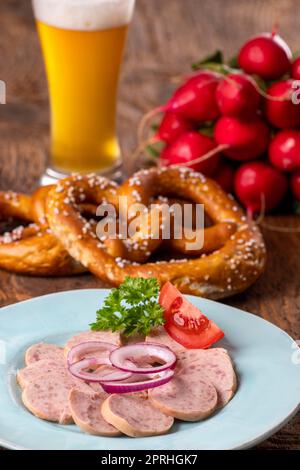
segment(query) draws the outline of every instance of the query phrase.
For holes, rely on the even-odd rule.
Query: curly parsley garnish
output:
[[[107,298],[105,299],[103,307],[96,312],[96,322],[90,325],[92,330],[97,331],[105,330],[122,331],[125,336],[130,336],[136,333],[147,335],[153,328],[164,324],[163,310],[158,301],[159,292],[160,288],[156,278],[149,279],[126,277],[125,282],[118,288],[113,288]]]

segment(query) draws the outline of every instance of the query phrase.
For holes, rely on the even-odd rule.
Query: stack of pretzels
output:
[[[161,285],[169,280],[184,293],[218,299],[243,291],[251,285],[261,274],[265,266],[266,252],[264,241],[257,226],[249,220],[231,196],[227,195],[215,182],[187,168],[152,168],[136,173],[120,186],[105,178],[94,175],[73,175],[61,181],[56,185],[39,188],[32,196],[10,192],[0,192],[0,213],[2,220],[10,219],[22,220],[24,224],[0,236],[0,268],[17,273],[38,276],[57,276],[72,275],[89,271],[108,284],[116,286],[123,282],[126,276],[141,277],[156,277]],[[97,221],[95,215],[97,206],[109,203],[120,210],[119,201],[124,199],[129,207],[138,203],[157,208],[161,203],[168,204],[190,202],[203,205],[211,226],[204,230],[204,245],[187,252],[185,240],[172,238],[163,241],[160,229],[163,225],[163,219],[154,238],[150,232],[149,224],[143,224],[144,229],[135,233],[132,237],[122,239],[118,235],[99,238],[96,234]],[[128,211],[129,222],[135,216]],[[147,213],[143,216],[148,220],[152,214]]]

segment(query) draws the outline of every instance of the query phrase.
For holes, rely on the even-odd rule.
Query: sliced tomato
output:
[[[165,323],[164,327],[170,336],[177,342],[189,349],[206,349],[224,337],[223,331],[212,321],[207,318],[201,311],[185,298],[175,286],[168,281],[162,288],[160,293],[159,302],[164,309]]]

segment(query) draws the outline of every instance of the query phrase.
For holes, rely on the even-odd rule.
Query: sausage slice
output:
[[[209,380],[215,387],[218,393],[218,407],[223,407],[231,400],[237,388],[237,380],[232,360],[226,350],[222,348],[214,348],[206,350],[198,349],[193,350],[187,349],[172,339],[167,333],[163,327],[155,329],[146,337],[146,341],[163,344],[167,346],[175,352],[178,360],[176,370],[176,374],[188,374],[192,376],[196,374],[200,378]]]
[[[48,360],[49,359],[43,359],[37,362],[34,362],[28,366],[24,368],[17,371],[17,380],[21,388],[25,388],[29,383],[34,382],[37,377],[54,372],[63,377],[66,373],[66,368],[64,360],[62,355],[62,359],[57,361],[52,359]]]
[[[63,358],[63,349],[56,345],[41,342],[33,345],[28,348],[25,354],[25,365],[29,365],[43,359],[54,360],[59,360]]]
[[[106,436],[116,436],[121,434],[120,431],[106,421],[103,417],[101,411],[101,407],[108,395],[104,393],[87,394],[76,389],[72,389],[69,396],[69,405],[74,422],[85,432],[93,435]]]
[[[217,390],[218,396],[218,407],[223,407],[232,399],[237,387],[237,380],[232,361],[227,351],[222,348],[212,348],[214,349],[202,350],[186,350],[177,354],[178,362],[177,361],[176,373],[180,376],[182,375],[189,376],[192,381],[197,377],[211,382]]]
[[[148,391],[148,396],[151,404],[164,413],[175,418],[185,421],[198,421],[206,418],[213,413],[216,408],[218,399],[216,389],[211,383],[196,376],[185,375],[175,376],[171,381],[166,384]]]
[[[175,354],[177,354],[182,351],[186,351],[186,348],[171,338],[163,327],[159,327],[154,329],[153,329],[148,336],[147,336],[145,341],[155,343],[162,344],[169,347]]]
[[[69,421],[66,415],[66,406],[68,403],[68,397],[70,391],[74,385],[73,381],[65,373],[63,376],[55,371],[52,373],[41,375],[32,382],[27,385],[23,391],[22,398],[24,404],[36,417],[46,420],[56,422],[72,422],[71,414],[67,415],[70,417]]]
[[[152,406],[148,399],[142,397],[137,395],[111,395],[103,402],[101,410],[105,420],[114,426],[123,433],[131,437],[144,437],[164,434],[168,432],[172,426],[174,421],[172,417],[165,414]]]
[[[62,424],[67,424],[74,423],[68,401],[70,390],[75,387],[86,393],[94,393],[92,389],[85,383],[75,378],[67,371],[66,366],[48,371],[45,371],[35,376],[31,376],[31,381],[26,376],[25,381],[26,385],[22,394],[22,400],[27,409],[39,418],[50,421],[58,422]]]

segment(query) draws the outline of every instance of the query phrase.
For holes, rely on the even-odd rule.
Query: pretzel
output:
[[[221,222],[211,227],[206,228],[204,234],[204,243],[202,247],[198,249],[187,250],[187,238],[181,238],[179,239],[173,238],[168,241],[168,244],[171,250],[178,253],[193,255],[209,254],[219,249],[224,246],[228,239],[236,232],[237,226],[235,222],[225,221],[227,222]]]
[[[35,222],[47,228],[48,224],[46,218],[46,207],[48,194],[50,189],[55,188],[55,185],[49,185],[47,186],[43,186],[39,188],[32,194],[31,198],[29,197],[30,204],[31,208],[30,212]],[[81,202],[79,206],[81,214],[86,213],[90,215],[95,215],[97,207],[93,204]]]
[[[51,234],[47,226],[44,216],[44,200],[40,200],[41,190],[31,196],[9,192],[0,192],[0,215],[2,219],[11,218],[33,223],[26,227],[20,226],[10,232],[7,232],[0,237],[0,268],[17,273],[39,276],[52,276],[71,275],[84,272],[85,268],[73,259],[63,247],[59,241]],[[49,191],[50,187],[46,187],[41,189],[45,199]],[[44,223],[40,224],[34,222],[41,222],[42,218]]]
[[[259,229],[253,222],[249,222],[234,200],[223,191],[215,182],[187,168],[153,168],[137,173],[119,188],[110,189],[106,179],[74,176],[61,181],[56,189],[52,188],[49,192],[46,213],[48,222],[53,233],[62,243],[71,256],[104,281],[116,286],[123,282],[126,276],[139,277],[156,277],[160,284],[170,280],[184,293],[219,299],[243,291],[259,277],[265,267],[266,257],[265,246]],[[138,201],[147,205],[150,200],[159,196],[176,197],[204,205],[207,214],[215,225],[210,230],[217,234],[221,231],[224,244],[218,240],[217,246],[223,245],[208,255],[204,254],[195,258],[171,260],[139,264],[114,257],[106,251],[104,244],[100,242],[76,209],[83,194],[88,203],[101,204],[105,199],[117,205],[119,196],[127,196],[128,207]],[[224,224],[229,227],[224,233]]]
[[[183,212],[184,206],[188,201],[170,198],[163,198],[163,200],[154,200],[150,210],[140,216],[140,222],[139,229],[132,237],[125,240],[119,239],[108,239],[103,241],[106,251],[115,258],[119,257],[134,262],[145,263],[150,257],[154,253],[162,246],[164,250],[176,254],[186,254],[192,256],[210,253],[222,247],[230,236],[236,231],[236,223],[224,222],[205,229],[204,244],[200,248],[187,249],[188,243],[193,239],[201,239],[193,228],[187,229],[186,226],[179,239],[174,237],[174,228],[175,222],[174,213],[170,210],[178,204]],[[163,228],[169,215],[171,218],[170,222],[171,231],[169,240],[163,240]],[[162,211],[162,204],[166,204],[169,208],[167,214]],[[153,232],[153,225],[150,223],[153,217],[158,219]],[[121,193],[122,187],[117,192]],[[195,220],[195,212],[192,219]]]

